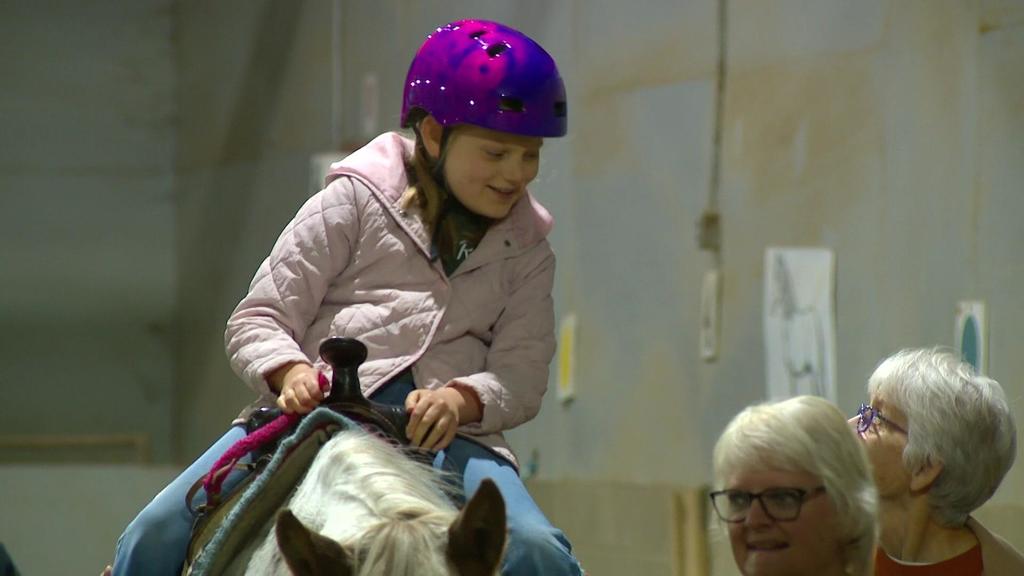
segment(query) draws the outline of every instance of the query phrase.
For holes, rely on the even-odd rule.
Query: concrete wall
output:
[[[0,516],[0,539],[21,575],[98,574],[112,561],[116,542],[124,527],[152,497],[176,476],[178,468],[167,466],[108,465],[85,464],[79,465],[48,465],[10,465],[0,467],[0,496],[3,502],[3,512]]]
[[[77,2],[52,0],[45,2],[16,1],[0,3],[0,75],[3,87],[0,108],[0,328],[0,385],[5,407],[0,423],[0,435],[138,435],[149,440],[151,459],[166,461],[171,457],[174,371],[173,336],[175,290],[173,172],[176,102],[170,0]],[[101,460],[123,457],[100,445],[92,454]]]

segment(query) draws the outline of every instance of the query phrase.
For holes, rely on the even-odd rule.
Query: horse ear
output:
[[[505,503],[498,489],[492,480],[484,479],[478,489],[449,528],[448,558],[462,576],[493,576],[496,572],[504,550],[506,537],[506,518]]]
[[[275,529],[279,547],[290,570],[297,576],[352,576],[351,558],[340,544],[309,529],[287,508],[278,513]]]

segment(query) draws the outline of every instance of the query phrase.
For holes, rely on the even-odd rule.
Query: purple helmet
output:
[[[412,61],[405,84],[401,118],[403,127],[408,127],[415,118],[410,118],[410,113],[417,108],[429,113],[443,126],[467,123],[498,131],[530,136],[551,137],[566,135],[567,110],[564,84],[553,59],[541,46],[524,34],[500,23],[483,20],[460,20],[439,28],[427,37]]]

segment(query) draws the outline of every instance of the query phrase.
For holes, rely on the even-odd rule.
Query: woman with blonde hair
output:
[[[877,533],[877,496],[865,452],[842,412],[831,403],[819,397],[801,396],[784,401],[748,407],[732,420],[714,447],[714,468],[717,490],[710,494],[715,513],[726,524],[735,562],[744,576],[870,576]]]

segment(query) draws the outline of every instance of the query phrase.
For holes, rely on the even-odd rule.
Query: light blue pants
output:
[[[435,468],[451,471],[462,477],[465,496],[470,499],[485,478],[492,478],[505,500],[509,533],[501,572],[503,576],[568,575],[581,575],[581,568],[571,552],[571,545],[561,530],[553,527],[527,491],[516,469],[507,460],[477,443],[457,436],[446,450],[439,451],[433,463]],[[405,397],[415,388],[411,382],[397,381],[390,383],[373,395],[373,400],[387,404],[404,405]]]
[[[550,575],[581,575],[581,568],[571,552],[571,546],[564,534],[550,523],[528,493],[516,470],[508,461],[477,443],[457,436],[450,446],[436,455],[434,466],[462,476],[465,495],[471,498],[484,478],[492,478],[506,502],[509,539],[502,567],[503,576]],[[185,496],[189,488],[210,469],[222,453],[246,435],[244,428],[237,426],[231,429],[150,502],[128,526],[118,541],[113,576],[175,576],[180,574],[190,535],[193,519],[185,504]],[[413,383],[403,380],[390,383],[373,395],[374,401],[399,405],[414,388]],[[223,493],[229,493],[244,476],[244,472],[233,472],[224,483]],[[202,504],[205,499],[201,490],[193,504]]]
[[[156,576],[180,576],[186,554],[194,519],[186,504],[186,495],[191,486],[208,472],[222,454],[247,435],[243,426],[234,426],[154,498],[127,527],[118,540],[113,567],[113,576],[151,575]],[[226,478],[221,492],[228,495],[245,475],[245,471],[234,471]],[[205,502],[205,493],[199,489],[193,505],[197,507]]]

